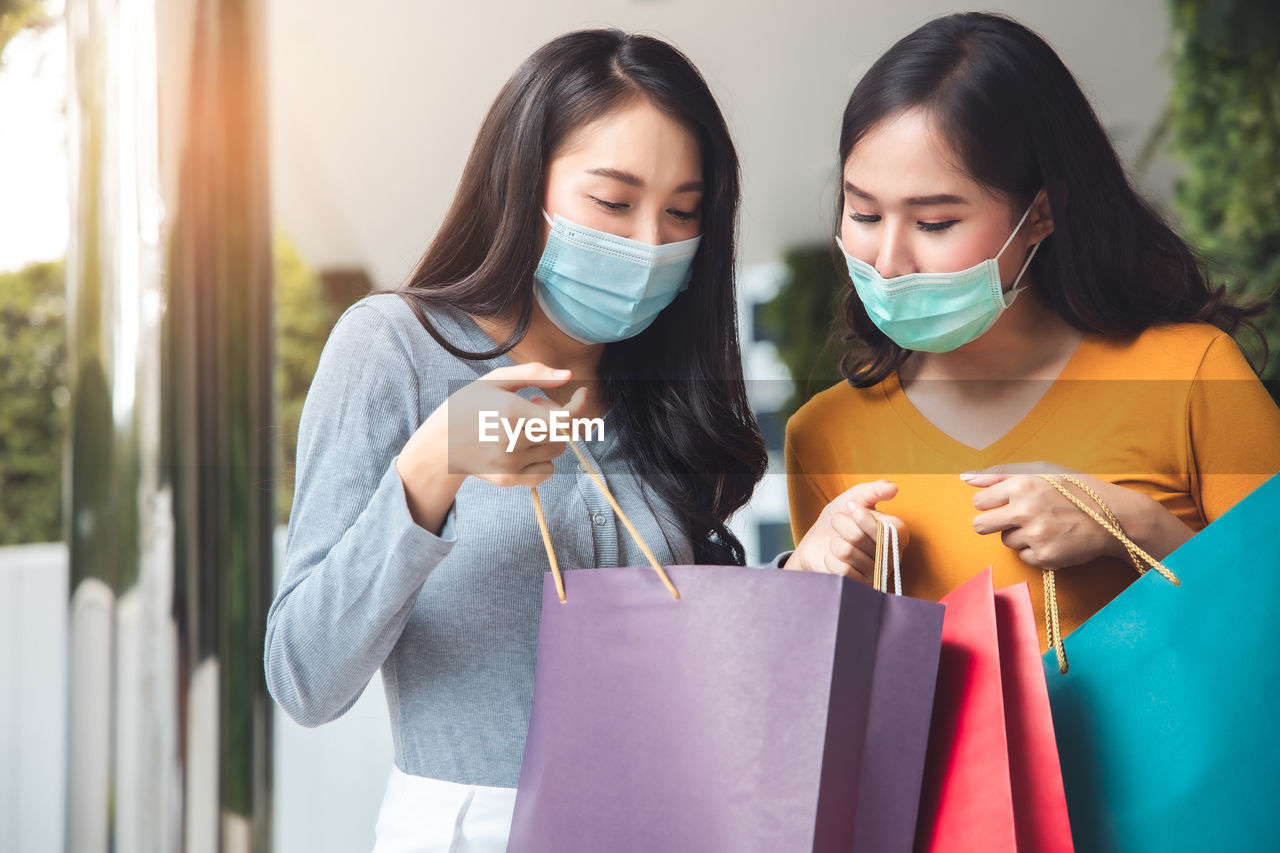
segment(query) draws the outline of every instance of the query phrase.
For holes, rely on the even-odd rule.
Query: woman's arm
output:
[[[1187,412],[1188,451],[1193,464],[1192,494],[1206,524],[1212,522],[1280,470],[1280,410],[1250,366],[1231,337],[1224,333],[1214,338],[1200,362],[1188,401]]]
[[[393,647],[429,574],[450,552],[453,542],[446,523],[437,535],[414,522],[394,460],[419,424],[419,390],[415,369],[389,321],[373,307],[358,304],[339,321],[327,343],[307,397],[299,429],[297,474],[283,578],[268,615],[264,662],[268,686],[274,698],[297,722],[313,726],[339,717],[355,701]]]
[[[310,390],[299,429],[298,470],[284,577],[268,617],[265,659],[268,687],[281,706],[302,724],[315,725],[337,718],[353,703],[397,642],[431,571],[449,554],[453,544],[448,518],[457,493],[469,475],[503,486],[534,486],[549,476],[565,445],[527,439],[481,442],[477,418],[482,410],[513,422],[542,418],[553,405],[546,397],[529,401],[514,393],[522,388],[562,385],[571,375],[534,362],[495,369],[438,402],[420,399],[419,372],[448,370],[451,365],[414,365],[391,322],[374,308],[361,304],[347,313],[331,335]],[[581,389],[569,402],[568,416],[575,417],[586,403]],[[431,407],[431,414],[419,424],[420,409]]]

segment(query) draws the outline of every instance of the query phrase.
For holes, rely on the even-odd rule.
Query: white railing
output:
[[[61,543],[0,547],[0,851],[61,851],[63,847],[63,805],[65,797],[66,713],[67,548]]]
[[[0,548],[0,853],[56,853],[64,848],[64,811],[66,780],[66,712],[68,577],[67,547],[59,543]],[[274,715],[274,853],[318,853],[367,850],[372,847],[374,822],[392,760],[390,731],[381,680],[376,674],[361,698],[340,720],[311,730],[295,724],[277,708]],[[277,566],[282,565],[283,530],[277,532]]]

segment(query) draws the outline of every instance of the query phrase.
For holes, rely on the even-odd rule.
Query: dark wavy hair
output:
[[[635,471],[678,512],[699,563],[743,564],[743,546],[726,526],[727,519],[747,501],[767,466],[766,448],[746,397],[738,338],[734,289],[735,237],[740,194],[739,162],[722,115],[703,78],[684,55],[662,40],[610,30],[587,30],[562,35],[533,53],[507,81],[485,118],[442,226],[407,283],[398,290],[428,332],[447,350],[463,359],[484,360],[509,352],[529,331],[534,301],[534,274],[539,258],[546,170],[573,131],[642,97],[687,127],[700,140],[704,185],[702,239],[694,262],[690,286],[640,335],[606,346],[599,368],[619,436]],[[510,338],[487,352],[459,350],[435,329],[425,308],[447,305],[479,317],[517,318]]]
[[[1264,340],[1249,319],[1266,311],[1266,302],[1243,306],[1228,303],[1225,286],[1212,287],[1201,259],[1135,191],[1086,96],[1054,50],[1035,32],[1004,16],[968,12],[936,18],[900,40],[872,65],[850,96],[844,112],[839,147],[842,165],[860,140],[882,121],[908,110],[923,109],[959,158],[959,166],[976,182],[1007,198],[1013,208],[1026,209],[1040,189],[1045,188],[1055,228],[1037,251],[1028,272],[1038,292],[1069,324],[1084,332],[1126,337],[1163,322],[1208,321],[1230,332],[1247,327]],[[842,359],[841,372],[856,388],[875,385],[890,375],[911,355],[873,325],[850,282],[844,306],[848,350]],[[845,199],[837,192],[836,222],[842,214]],[[842,276],[848,281],[844,262],[833,252]]]

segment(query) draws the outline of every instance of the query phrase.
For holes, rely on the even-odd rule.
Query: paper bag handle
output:
[[[902,595],[899,540],[896,527],[877,518],[876,523],[877,532],[872,585],[878,591],[887,593],[889,572],[891,567],[896,595]]]
[[[1069,474],[1039,474],[1041,478],[1053,485],[1060,493],[1120,541],[1125,547],[1139,574],[1144,574],[1149,568],[1154,569],[1174,585],[1180,585],[1180,581],[1174,573],[1131,540],[1122,529],[1117,518],[1097,493],[1078,478]],[[1056,579],[1054,570],[1043,570],[1043,577],[1046,619],[1046,631],[1048,644],[1054,648],[1058,660],[1060,673],[1068,672],[1068,665],[1060,629],[1056,590]],[[1064,486],[1063,481],[1071,483],[1091,498],[1103,512],[1102,516]]]
[[[570,440],[568,444],[578,458],[583,468],[587,471],[657,573],[675,600],[680,600],[680,595],[659,562],[621,508],[602,479],[574,442]],[[565,603],[566,597],[563,579],[553,547],[541,502],[535,487],[531,487],[531,496],[560,601]]]

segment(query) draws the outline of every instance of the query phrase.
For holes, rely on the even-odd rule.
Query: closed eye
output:
[[[697,216],[697,211],[686,211],[675,209],[668,209],[667,213],[680,221],[685,222],[692,220]]]
[[[919,230],[930,233],[944,231],[956,224],[959,220],[951,220],[940,222],[918,222],[917,226]]]
[[[628,203],[608,201],[594,196],[587,196],[592,202],[612,212],[619,212],[627,209],[631,206]]]
[[[852,221],[860,223],[874,223],[880,221],[880,215],[862,214],[855,211],[850,214]]]

